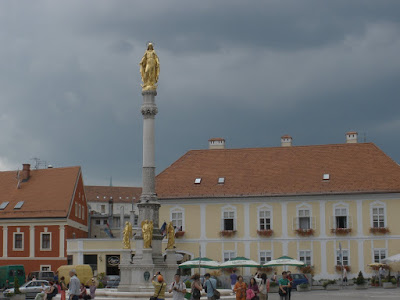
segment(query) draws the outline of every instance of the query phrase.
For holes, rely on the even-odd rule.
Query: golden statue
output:
[[[172,222],[169,222],[167,227],[167,231],[168,241],[166,250],[167,249],[174,249],[175,247],[175,230],[173,225]]]
[[[132,229],[132,225],[131,223],[127,221],[125,224],[125,226],[123,232],[123,249],[130,249],[131,247],[130,242],[131,237],[132,239],[133,233]]]
[[[150,90],[156,90],[157,86],[156,83],[158,82],[159,74],[160,70],[159,59],[155,51],[154,52],[153,44],[149,43],[144,55],[140,63],[140,71],[143,83],[142,88],[143,91]]]
[[[153,235],[153,221],[145,220],[141,222],[141,224],[143,240],[144,245],[142,246],[145,248],[151,248],[151,244]]]

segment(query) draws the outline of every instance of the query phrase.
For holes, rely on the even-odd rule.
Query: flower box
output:
[[[273,230],[272,229],[269,229],[265,230],[257,230],[258,235],[264,237],[271,237],[273,233]]]
[[[375,234],[385,234],[390,232],[389,228],[385,227],[371,227],[370,229],[370,233]]]
[[[340,272],[342,271],[342,266],[340,265],[336,265],[335,267],[336,271]],[[347,272],[350,272],[351,268],[351,267],[346,265],[344,267],[343,265],[344,270],[345,268]]]
[[[231,237],[235,235],[236,234],[236,230],[222,230],[224,231],[220,231],[220,235],[223,237]]]
[[[275,269],[274,267],[263,267],[261,268],[257,268],[258,271],[264,273],[270,273],[276,270]]]
[[[184,236],[185,232],[186,231],[177,231],[175,234],[175,238],[180,238]]]
[[[314,267],[310,265],[304,265],[306,266],[302,266],[296,267],[302,272],[300,273],[307,274],[312,274],[313,276],[314,272]]]
[[[312,229],[304,229],[298,228],[300,229],[296,229],[296,233],[301,236],[310,236],[314,234],[314,230]]]
[[[335,229],[331,229],[331,233],[333,233],[339,235],[346,235],[352,232],[352,229],[350,228],[337,228]]]

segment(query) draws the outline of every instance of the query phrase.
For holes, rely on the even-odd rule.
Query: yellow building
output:
[[[315,278],[338,278],[340,274],[336,267],[340,262],[339,249],[342,248],[343,264],[350,267],[349,277],[355,276],[360,270],[367,274],[372,272],[367,265],[381,260],[400,251],[400,226],[396,219],[396,214],[400,209],[400,166],[372,143],[357,143],[357,133],[349,131],[346,135],[347,143],[343,144],[306,146],[292,146],[291,136],[282,136],[281,147],[238,149],[226,149],[224,139],[210,139],[209,149],[189,151],[157,176],[157,192],[160,203],[160,223],[171,220],[177,228],[176,250],[184,255],[184,259],[197,257],[201,249],[201,255],[220,261],[227,260],[237,256],[244,256],[263,263],[286,254],[314,267]],[[118,244],[105,247],[105,240],[96,246],[88,246],[92,242],[85,240],[69,240],[67,253],[74,256],[74,264],[83,260],[81,256],[99,251],[106,255],[118,252]],[[98,266],[99,272],[105,270],[105,266]],[[247,273],[253,270],[245,269]]]

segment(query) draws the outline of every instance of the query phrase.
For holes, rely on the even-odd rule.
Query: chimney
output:
[[[221,138],[213,138],[209,139],[209,149],[225,149],[225,139]]]
[[[346,143],[358,143],[358,133],[355,131],[351,131],[346,133]]]
[[[25,181],[29,180],[30,176],[30,164],[23,164],[22,174],[22,178],[20,178],[24,181]]]
[[[288,135],[285,135],[281,137],[281,146],[284,147],[288,147],[292,146],[292,137]]]

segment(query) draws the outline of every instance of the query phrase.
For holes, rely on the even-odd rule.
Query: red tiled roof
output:
[[[128,187],[106,186],[85,186],[85,191],[86,197],[88,202],[108,202],[111,196],[113,199],[114,203],[132,203],[132,197],[136,197],[134,198],[135,203],[139,201],[142,192],[142,188],[138,187]]]
[[[31,170],[29,180],[25,182],[21,182],[20,189],[17,189],[17,178],[16,180],[17,171],[10,171],[0,172],[0,203],[10,202],[4,210],[0,210],[0,219],[7,218],[31,218],[50,217],[54,218],[67,217],[78,177],[80,173],[80,167],[66,167],[64,168],[58,168]],[[20,209],[14,209],[15,205],[21,201],[25,201]]]
[[[306,146],[263,148],[207,150],[193,150],[188,152],[157,176],[157,191],[159,199],[178,198],[211,197],[233,197],[242,196],[324,194],[372,192],[400,192],[400,166],[389,157],[373,143],[363,143],[359,144],[341,144]],[[225,184],[218,184],[218,177],[225,177]],[[322,180],[325,173],[330,174],[330,180]],[[201,178],[201,184],[194,184],[195,178]]]

